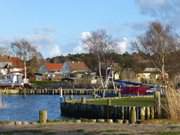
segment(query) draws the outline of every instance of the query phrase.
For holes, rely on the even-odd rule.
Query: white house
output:
[[[12,86],[21,85],[23,81],[23,65],[21,60],[15,57],[4,56],[0,56],[0,86]]]

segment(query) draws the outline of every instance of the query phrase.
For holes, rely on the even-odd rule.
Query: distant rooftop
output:
[[[145,67],[144,72],[151,72],[149,73],[154,72],[159,72],[160,71],[159,68],[146,68]]]
[[[17,57],[12,57],[4,55],[2,55],[4,56],[0,55],[0,62],[3,63],[11,63],[12,66],[18,68],[23,68],[23,64],[22,60]]]
[[[48,71],[56,72],[60,72],[61,68],[62,70],[63,64],[51,63],[46,63],[45,65]]]
[[[79,71],[89,71],[89,68],[88,67],[84,62],[80,61],[74,62],[76,61],[70,61],[72,62],[68,62],[70,66],[71,71],[73,72],[74,70],[74,72]]]

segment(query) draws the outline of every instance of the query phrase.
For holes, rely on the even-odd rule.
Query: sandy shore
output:
[[[53,124],[41,126],[40,125],[34,126],[13,126],[1,125],[0,128],[0,135],[38,135],[42,134],[49,135],[60,135],[58,134],[65,135],[180,135],[180,124],[165,125],[155,124],[142,124],[134,125],[120,124],[94,123],[96,124],[90,123],[82,123],[78,124],[74,123],[61,123],[57,124]]]

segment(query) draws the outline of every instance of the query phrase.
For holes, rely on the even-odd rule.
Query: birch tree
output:
[[[104,63],[108,60],[106,59],[110,59],[110,55],[113,51],[113,46],[114,42],[111,37],[110,34],[109,36],[105,30],[96,30],[98,31],[91,32],[89,36],[83,40],[83,42],[86,46],[90,54],[94,54],[96,56],[98,63],[98,71],[101,82],[102,89],[103,88],[105,88],[104,80],[103,78],[102,71],[102,67],[103,63]]]
[[[162,25],[162,24],[158,22],[155,22],[151,23],[148,29],[145,34],[139,37],[138,36],[138,40],[135,44],[139,52],[147,54],[152,57],[150,58],[153,65],[155,67],[159,68],[159,73],[160,71],[162,75],[162,79],[164,82],[166,70],[168,70],[168,67],[166,67],[168,57],[170,54],[175,52],[179,47],[178,39],[174,33],[172,33],[171,28],[170,26],[166,25]]]

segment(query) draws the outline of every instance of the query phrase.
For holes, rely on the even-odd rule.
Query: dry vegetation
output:
[[[174,120],[180,120],[180,96],[179,94],[173,86],[174,85],[172,85],[169,83],[167,83],[167,84],[164,91],[165,95],[165,100],[166,98],[164,105],[163,103],[163,107],[167,114],[169,119]]]

